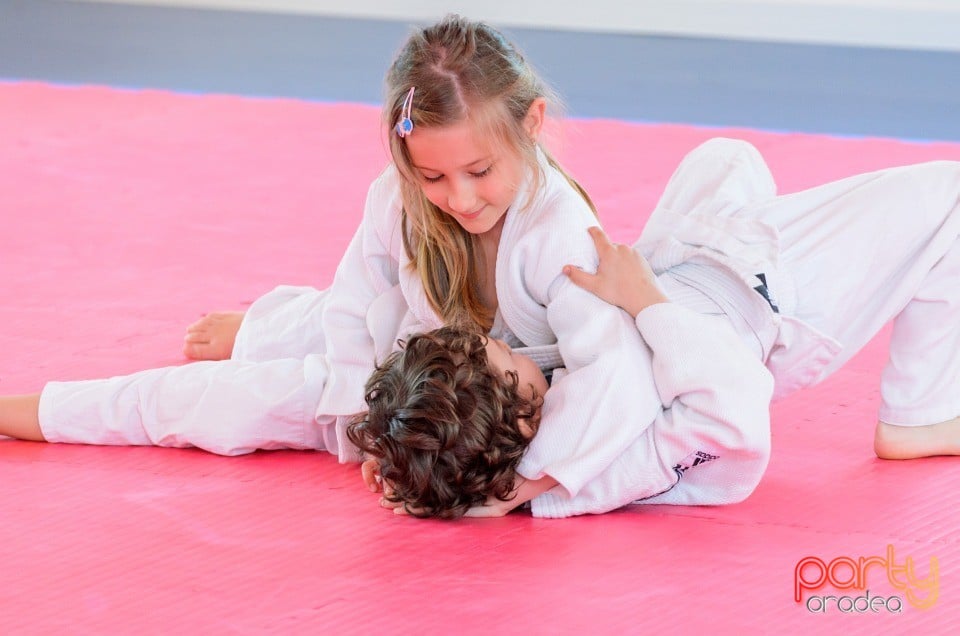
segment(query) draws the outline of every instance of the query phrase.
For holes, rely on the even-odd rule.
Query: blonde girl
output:
[[[551,94],[516,49],[493,28],[454,16],[412,34],[388,71],[385,116],[393,162],[370,187],[362,221],[328,290],[282,287],[258,300],[245,315],[215,315],[190,330],[187,351],[200,358],[230,357],[101,380],[48,383],[40,394],[0,398],[0,435],[55,442],[192,446],[227,455],[277,448],[324,449],[350,461],[355,453],[342,432],[349,417],[364,408],[363,386],[375,366],[407,334],[446,325],[471,326],[515,345],[543,345],[559,340],[569,368],[583,368],[584,374],[602,373],[605,342],[625,327],[618,311],[570,284],[560,271],[563,265],[595,266],[596,255],[585,229],[597,222],[593,207],[585,193],[547,153],[539,142]]]

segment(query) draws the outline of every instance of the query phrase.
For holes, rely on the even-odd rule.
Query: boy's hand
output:
[[[506,501],[502,501],[494,497],[489,497],[483,505],[471,507],[464,515],[465,517],[480,518],[488,518],[503,517],[519,505],[515,500]]]
[[[395,514],[408,514],[402,502],[394,502],[389,500],[393,493],[390,484],[384,482],[380,474],[380,466],[377,458],[364,461],[361,465],[361,472],[363,480],[371,492],[378,493],[382,493],[379,503],[381,507],[392,509]]]
[[[485,518],[500,517],[504,516],[514,509],[556,486],[559,482],[547,475],[537,480],[528,480],[517,475],[515,483],[514,497],[506,502],[494,497],[490,496],[483,505],[470,508],[465,514],[466,517]]]
[[[378,459],[371,459],[364,461],[361,465],[361,472],[363,480],[371,492],[381,492],[383,488],[379,468],[380,468]]]
[[[635,318],[638,313],[650,305],[669,301],[656,285],[655,276],[643,256],[629,246],[611,243],[600,227],[592,227],[588,230],[595,244],[600,261],[596,274],[590,274],[570,265],[564,266],[563,271],[573,283],[607,302],[623,309]]]

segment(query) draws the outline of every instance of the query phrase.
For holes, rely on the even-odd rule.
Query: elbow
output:
[[[766,470],[768,464],[769,454],[761,458],[756,458],[747,465],[741,473],[737,487],[732,490],[730,504],[739,503],[747,499],[758,487]]]
[[[754,434],[746,437],[744,446],[737,450],[740,465],[735,480],[736,487],[732,489],[730,503],[738,503],[748,498],[758,487],[768,466],[771,453],[771,440],[769,422],[769,417],[766,417],[766,426],[758,427]]]
[[[750,418],[737,428],[739,437],[727,447],[727,456],[733,464],[728,483],[730,484],[725,503],[738,503],[748,498],[759,485],[769,463],[771,452],[771,436],[769,411],[763,411]]]
[[[771,451],[771,427],[770,406],[773,390],[773,379],[771,374],[764,368],[764,374],[757,377],[753,384],[756,394],[742,403],[739,408],[739,423],[735,428],[738,434],[736,442],[731,446],[735,451],[741,454],[747,459],[762,464],[761,471],[765,470]]]

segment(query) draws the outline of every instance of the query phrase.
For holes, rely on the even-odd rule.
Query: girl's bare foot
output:
[[[875,452],[881,459],[907,459],[943,455],[960,455],[960,416],[951,420],[930,425],[913,427],[893,425],[878,421],[875,436]]]
[[[244,316],[244,311],[230,311],[228,312],[212,312],[187,327],[183,351],[186,357],[196,360],[225,360],[231,357],[236,336]]]

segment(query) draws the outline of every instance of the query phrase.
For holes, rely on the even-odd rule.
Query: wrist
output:
[[[639,299],[627,306],[622,307],[634,320],[645,308],[657,304],[670,302],[669,300],[661,291],[657,290],[646,295],[643,299]]]
[[[544,476],[534,480],[524,479],[515,492],[516,498],[512,501],[516,505],[520,505],[548,491],[560,483],[555,479],[548,475]]]

